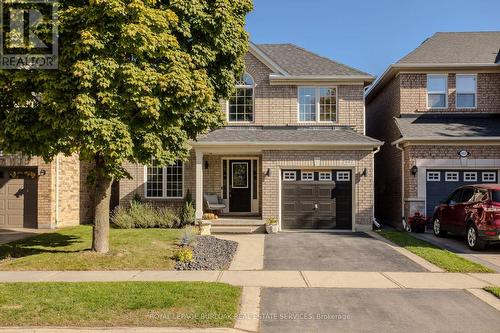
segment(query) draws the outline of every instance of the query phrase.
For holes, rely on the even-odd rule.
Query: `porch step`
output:
[[[261,224],[259,225],[230,225],[226,224],[222,225],[213,224],[211,228],[211,233],[216,234],[242,234],[261,233],[265,233],[265,225]]]

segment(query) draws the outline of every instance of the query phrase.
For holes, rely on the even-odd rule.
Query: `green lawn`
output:
[[[483,289],[491,293],[496,296],[496,297],[500,299],[500,287],[487,287]]]
[[[447,250],[442,249],[427,242],[416,238],[410,234],[405,232],[382,230],[380,235],[401,246],[411,252],[417,255],[439,267],[449,272],[458,272],[467,273],[476,272],[476,273],[495,272],[494,271],[482,265],[470,261]]]
[[[227,327],[233,326],[235,316],[238,312],[241,290],[240,288],[218,283],[170,282],[121,282],[99,283],[59,283],[14,283],[0,284],[0,326],[73,326],[86,327],[109,326],[148,326]]]
[[[44,234],[6,244],[0,245],[0,270],[139,270],[144,269],[167,270],[172,269],[175,263],[171,258],[175,244],[181,238],[184,231],[176,229],[110,229],[110,252],[104,255],[95,253],[90,251],[91,246],[92,226],[79,226],[66,229],[62,229],[56,232]]]

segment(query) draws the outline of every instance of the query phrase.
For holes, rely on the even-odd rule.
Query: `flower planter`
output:
[[[198,222],[198,224],[199,234],[202,236],[207,236],[211,235],[211,228],[212,222],[207,220],[202,220]]]
[[[266,224],[266,232],[269,234],[273,234],[278,232],[278,224]]]

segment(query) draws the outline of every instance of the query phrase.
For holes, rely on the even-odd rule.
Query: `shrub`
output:
[[[134,220],[130,214],[128,213],[128,209],[120,206],[113,211],[111,218],[112,223],[117,227],[123,229],[127,229],[134,228],[135,226]]]
[[[173,211],[167,208],[156,208],[148,203],[142,203],[132,200],[128,208],[118,207],[113,213],[111,219],[113,224],[120,228],[171,228],[180,226],[179,217]]]
[[[179,213],[181,226],[189,225],[194,223],[196,219],[196,211],[194,207],[191,194],[189,190],[188,190],[184,199],[184,202],[181,208]]]
[[[269,225],[277,225],[278,223],[278,222],[277,218],[269,218],[266,220],[266,224]]]
[[[193,259],[193,251],[191,248],[187,247],[181,247],[174,253],[173,258],[173,259],[182,263],[189,262],[191,262]]]

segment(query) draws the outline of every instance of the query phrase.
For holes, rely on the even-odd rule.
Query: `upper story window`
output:
[[[470,75],[456,74],[456,108],[476,108],[477,84],[476,75]]]
[[[228,122],[252,122],[254,119],[254,91],[255,83],[251,75],[245,73],[236,83],[235,95],[231,96],[229,100],[228,107]]]
[[[337,88],[317,87],[299,87],[298,99],[299,109],[298,118],[299,122],[337,122]]]
[[[166,167],[161,167],[154,160],[151,165],[146,167],[146,185],[145,192],[146,198],[183,198],[183,163],[179,159],[176,163]]]
[[[447,75],[427,74],[427,105],[429,109],[447,108],[447,88],[448,84]]]

